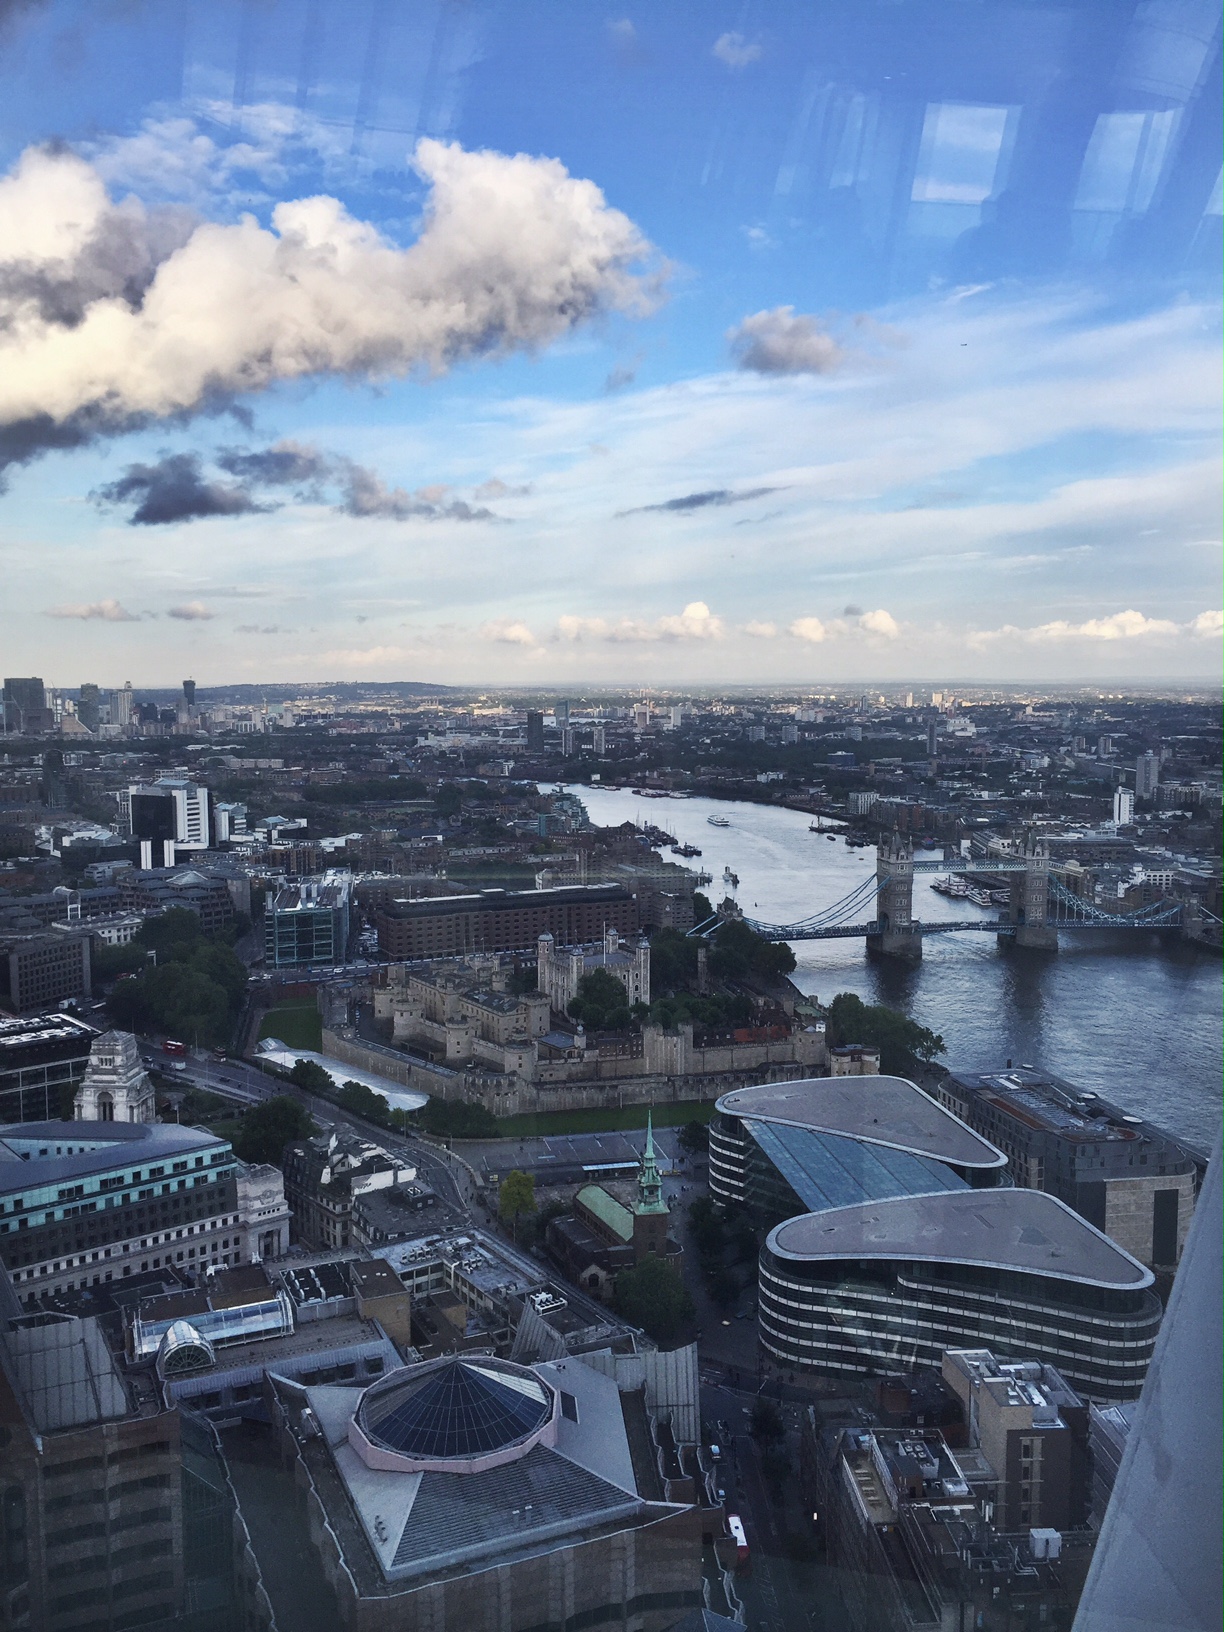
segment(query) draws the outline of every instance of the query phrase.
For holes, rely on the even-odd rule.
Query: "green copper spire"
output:
[[[658,1169],[654,1147],[651,1111],[648,1109],[647,1139],[639,1167],[637,1182],[638,1197],[633,1210],[638,1214],[667,1214],[669,1209],[662,1192],[662,1180]]]

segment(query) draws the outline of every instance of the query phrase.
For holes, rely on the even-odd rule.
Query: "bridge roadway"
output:
[[[745,920],[757,933],[770,940],[809,940],[839,938],[869,938],[882,932],[878,920],[855,924],[841,924],[819,927],[763,925],[751,920]],[[1017,925],[1007,920],[982,919],[978,920],[957,920],[928,923],[914,920],[911,926],[912,933],[923,936],[940,933],[976,931],[1007,935],[1014,934]]]

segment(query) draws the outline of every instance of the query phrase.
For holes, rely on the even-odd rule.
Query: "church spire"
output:
[[[669,1209],[662,1193],[662,1180],[658,1168],[653,1140],[652,1115],[648,1108],[647,1138],[639,1167],[637,1182],[638,1195],[634,1210],[638,1214],[654,1214],[667,1213]]]

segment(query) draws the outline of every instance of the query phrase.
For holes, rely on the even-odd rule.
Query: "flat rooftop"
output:
[[[68,1179],[81,1179],[118,1167],[228,1149],[228,1142],[202,1130],[176,1124],[62,1121],[0,1125],[0,1196]]]
[[[717,1110],[736,1117],[788,1125],[851,1138],[962,1167],[990,1169],[1005,1167],[1007,1157],[910,1081],[896,1076],[872,1076],[808,1079],[736,1089],[717,1100]]]
[[[798,1260],[881,1259],[911,1262],[954,1263],[1038,1274],[1116,1290],[1140,1290],[1153,1284],[1153,1274],[1057,1198],[1035,1190],[1000,1188],[901,1197],[807,1214],[782,1223],[769,1233],[767,1246],[780,1257]]]

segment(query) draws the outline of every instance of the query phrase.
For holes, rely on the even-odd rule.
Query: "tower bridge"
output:
[[[688,933],[707,936],[729,917],[741,918],[753,931],[774,942],[861,937],[872,952],[917,962],[926,935],[968,932],[995,934],[1000,943],[1056,952],[1060,932],[1104,928],[1141,930],[1177,929],[1186,939],[1220,947],[1222,923],[1190,896],[1169,896],[1127,912],[1113,912],[1073,892],[1051,863],[1046,841],[1030,832],[1019,849],[992,851],[983,856],[915,860],[910,839],[894,832],[878,844],[876,870],[838,902],[792,924],[757,922],[728,901],[715,914]],[[1004,914],[994,917],[923,922],[913,916],[913,883],[915,873],[1010,875],[1010,897]]]

